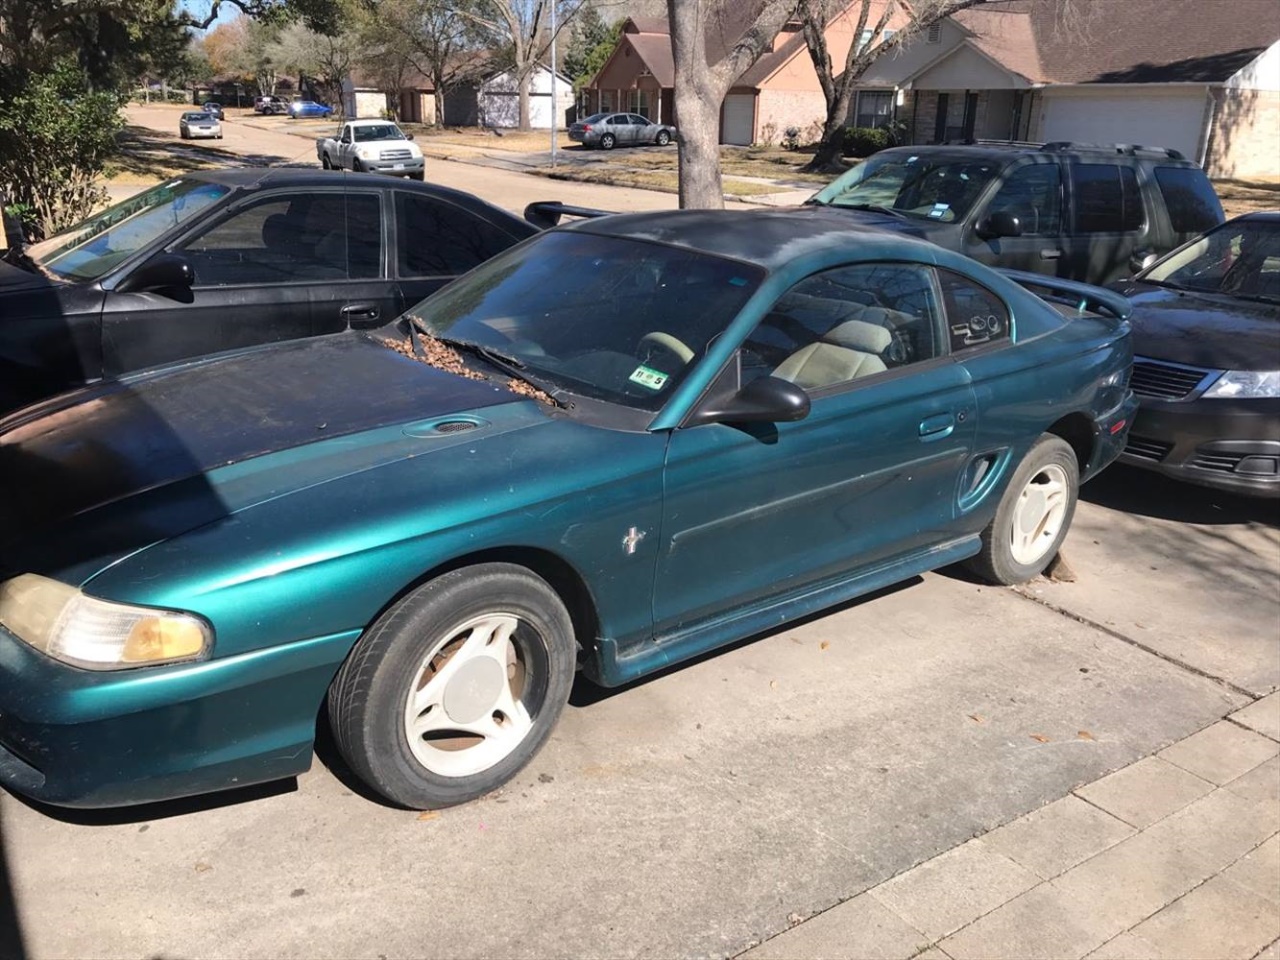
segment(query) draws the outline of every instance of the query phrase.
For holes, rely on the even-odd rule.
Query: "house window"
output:
[[[873,29],[864,29],[860,36],[858,44],[858,50],[861,51],[867,47],[871,42],[875,32]],[[896,31],[889,29],[883,31],[879,42],[884,43],[888,41],[894,36]]]
[[[892,120],[894,95],[892,91],[858,91],[855,113],[855,126],[876,128],[885,126]]]
[[[600,90],[600,95],[599,112],[612,112],[615,108],[615,99],[614,101],[613,91]]]
[[[650,99],[649,92],[644,89],[637,89],[629,91],[627,109],[632,112],[640,114],[649,119],[653,119],[650,110]]]

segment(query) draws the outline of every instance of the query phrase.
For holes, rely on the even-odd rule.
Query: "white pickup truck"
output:
[[[357,172],[372,172],[423,180],[425,168],[422,152],[394,122],[378,119],[349,120],[341,124],[336,136],[318,138],[316,147],[318,159],[324,169],[347,169]]]

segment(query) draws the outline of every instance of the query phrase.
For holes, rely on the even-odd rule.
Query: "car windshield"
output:
[[[1242,220],[1223,224],[1152,267],[1141,279],[1177,288],[1280,302],[1280,221],[1258,220]]]
[[[395,124],[380,124],[374,125],[358,126],[354,128],[354,142],[362,142],[386,140],[400,140],[405,138],[403,134]]]
[[[206,121],[212,119],[209,113],[205,112],[191,112],[184,114],[183,119],[190,121]]]
[[[684,249],[627,238],[604,237],[584,232],[551,232],[482,265],[410,310],[427,333],[484,347],[517,361],[522,375],[552,393],[564,391],[654,413],[756,290],[764,274],[758,267]]]
[[[1004,164],[992,160],[962,158],[953,154],[940,156],[921,153],[894,152],[878,154],[858,164],[815,195],[812,202],[845,208],[880,208],[905,216],[945,223],[963,219]]]
[[[62,233],[26,248],[25,253],[42,268],[62,278],[74,280],[95,280],[172,228],[224,197],[230,190],[228,186],[191,179],[178,179],[163,184],[113,206]]]

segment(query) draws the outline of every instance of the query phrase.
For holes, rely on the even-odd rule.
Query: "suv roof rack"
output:
[[[1045,145],[1041,142],[976,138],[966,138],[964,139],[953,139],[942,142],[946,145],[985,146],[1042,149]]]
[[[1135,156],[1140,154],[1157,156],[1177,160],[1186,160],[1185,155],[1179,151],[1171,148],[1145,146],[1138,144],[1126,144],[1120,143],[1108,144],[1080,143],[1069,141],[1052,141],[1042,145],[1040,149],[1049,152],[1054,152],[1078,150],[1082,151],[1113,152],[1120,155]]]

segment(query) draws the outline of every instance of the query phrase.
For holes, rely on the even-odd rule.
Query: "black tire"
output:
[[[669,144],[671,140],[671,137],[669,132],[665,130],[661,130],[657,135],[656,140],[656,144],[660,146],[665,146]]]
[[[450,572],[417,588],[393,606],[366,631],[340,669],[329,690],[328,710],[335,741],[344,759],[364,783],[391,802],[412,809],[433,809],[466,802],[491,792],[511,780],[545,744],[567,700],[576,671],[576,647],[569,613],[549,584],[526,569],[512,564],[488,563]],[[485,768],[468,775],[444,775],[427,767],[416,753],[406,728],[410,697],[429,686],[425,682],[457,655],[468,624],[483,617],[513,617],[518,623],[510,638],[518,672],[509,663],[507,677],[519,676],[520,690],[511,692],[529,717],[529,727],[508,751]],[[442,751],[420,741],[417,748],[438,757],[459,757],[475,747]],[[453,708],[445,706],[454,686],[445,681],[438,707],[450,722]]]
[[[1075,452],[1069,444],[1057,436],[1044,433],[1034,444],[1012,476],[992,521],[982,533],[982,550],[967,562],[967,566],[984,579],[997,585],[1013,585],[1026,582],[1039,575],[1056,555],[1070,527],[1077,501],[1079,486],[1079,465]],[[1035,540],[1033,556],[1016,557],[1013,542],[1019,505],[1024,491],[1034,493],[1033,482],[1038,486],[1060,476],[1065,484],[1065,508],[1054,529],[1032,530]]]
[[[364,172],[363,165],[359,159],[354,159],[352,162],[352,172],[357,173]]]
[[[609,150],[613,149],[616,143],[616,139],[614,135],[609,133],[606,133],[601,136],[599,143],[600,148],[604,150]]]
[[[322,165],[322,169],[327,170],[332,170],[333,166],[327,154],[323,154],[321,159]]]
[[[411,173],[408,175],[408,179],[415,180],[421,182],[425,182],[425,171],[420,171]]]

